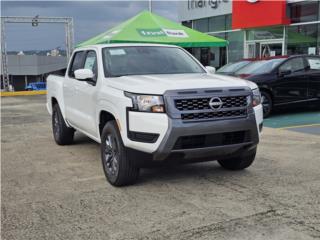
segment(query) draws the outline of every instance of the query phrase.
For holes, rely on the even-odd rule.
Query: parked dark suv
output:
[[[311,101],[320,101],[320,56],[309,55],[301,55],[299,56],[295,56],[275,58],[266,60],[255,61],[249,64],[235,73],[236,76],[242,78],[255,82],[259,86],[262,96],[264,115],[265,117],[269,115],[274,107],[282,105],[297,103],[308,103]]]

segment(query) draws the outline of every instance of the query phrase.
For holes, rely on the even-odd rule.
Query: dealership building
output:
[[[202,32],[228,40],[229,44],[228,47],[214,48],[201,48],[189,49],[204,65],[210,65],[216,67],[220,67],[228,62],[232,62],[240,60],[244,58],[254,58],[285,55],[307,54],[320,55],[320,1],[278,0],[244,0],[240,1],[222,0],[188,0],[179,2],[179,20],[186,26]]]

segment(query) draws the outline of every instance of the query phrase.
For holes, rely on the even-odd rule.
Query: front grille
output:
[[[234,144],[238,144],[242,143],[249,142],[250,138],[250,131],[238,131],[234,132],[230,132],[211,134],[206,135],[186,136],[179,137],[175,144],[173,149],[176,150],[190,149],[211,147],[229,145]]]
[[[174,100],[174,104],[175,108],[179,111],[181,119],[184,121],[202,121],[217,120],[234,118],[245,117],[247,116],[247,108],[248,104],[247,99],[247,95],[241,95],[239,96],[220,96],[214,98],[220,98],[222,104],[219,109],[212,109],[209,104],[212,97],[183,98]]]
[[[180,111],[198,110],[202,110],[211,109],[209,105],[209,104],[211,97],[207,97],[205,98],[196,98],[180,99],[176,99],[175,102],[175,107]],[[220,98],[223,103],[221,109],[230,108],[242,107],[246,107],[247,105],[247,96],[231,96],[227,97],[220,97]]]
[[[184,120],[205,120],[227,118],[231,118],[247,116],[246,115],[247,112],[245,108],[241,110],[223,111],[219,111],[215,112],[211,111],[212,112],[191,113],[189,113],[181,114],[181,119]]]

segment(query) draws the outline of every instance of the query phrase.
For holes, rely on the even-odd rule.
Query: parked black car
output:
[[[263,105],[264,115],[266,117],[270,114],[273,108],[282,105],[298,103],[308,103],[312,101],[320,101],[320,56],[308,55],[302,55],[298,56],[283,57],[266,60],[255,61],[242,68],[234,74],[237,76],[254,82],[259,86],[261,92]]]
[[[227,75],[233,75],[238,71],[252,62],[251,60],[243,60],[236,62],[232,62],[225,65],[218,69],[216,73],[218,74]]]

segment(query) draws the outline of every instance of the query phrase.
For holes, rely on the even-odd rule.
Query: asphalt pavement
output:
[[[52,136],[50,119],[45,107],[45,96],[1,97],[2,124],[1,145],[1,223],[2,227],[1,236],[2,240],[89,239],[222,239],[274,240],[291,239],[320,239],[320,136],[290,131],[285,129],[265,127],[255,162],[249,169],[237,172],[223,170],[216,162],[203,163],[143,170],[137,184],[122,188],[115,188],[106,183],[100,160],[99,145],[81,134],[77,134],[73,145],[61,147],[55,144]]]

